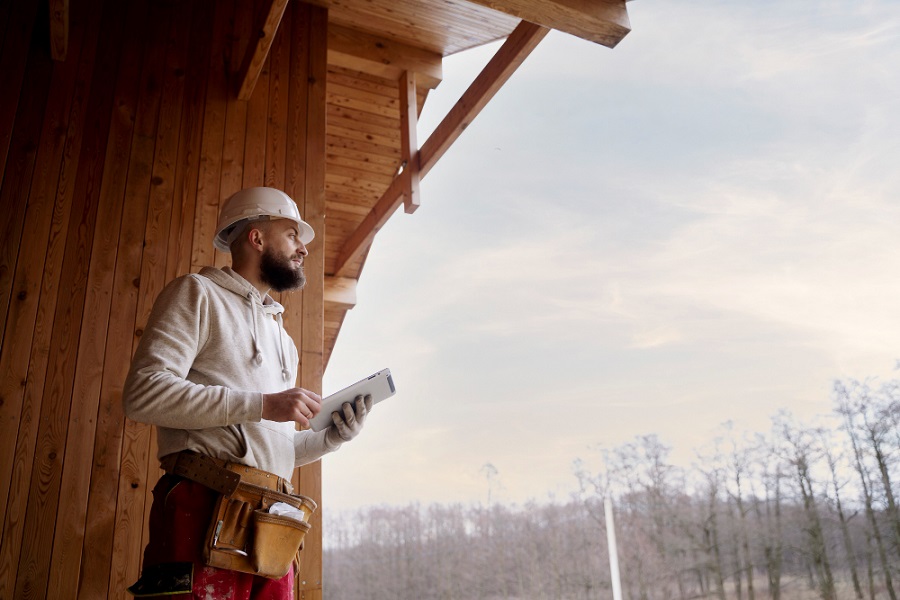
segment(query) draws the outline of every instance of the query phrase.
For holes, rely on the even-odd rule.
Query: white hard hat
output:
[[[223,204],[220,213],[214,243],[217,249],[224,252],[230,252],[230,244],[239,233],[245,223],[266,219],[289,219],[295,222],[300,230],[300,240],[305,246],[314,239],[314,232],[311,226],[302,220],[296,203],[285,193],[277,189],[266,187],[255,187],[242,190],[229,197]]]

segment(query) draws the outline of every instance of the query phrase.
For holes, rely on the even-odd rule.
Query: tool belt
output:
[[[204,548],[204,562],[209,566],[249,573],[279,580],[287,573],[293,563],[299,564],[299,555],[305,535],[311,528],[308,519],[318,506],[312,499],[301,495],[294,495],[290,482],[274,474],[247,466],[210,457],[191,451],[184,451],[162,457],[161,466],[166,472],[192,480],[219,492],[206,537]],[[269,508],[277,502],[283,502],[302,512],[302,521],[286,516],[269,513]]]

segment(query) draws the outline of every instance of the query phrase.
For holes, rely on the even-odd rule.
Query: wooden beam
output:
[[[401,76],[399,84],[401,117],[401,154],[403,162],[403,169],[400,175],[403,179],[401,194],[403,199],[405,212],[409,214],[413,213],[420,206],[420,173],[416,125],[417,127],[417,99],[415,74],[407,71]]]
[[[547,28],[523,21],[516,28],[431,135],[418,152],[420,177],[424,177],[427,173],[527,57],[548,32]],[[341,249],[335,267],[334,276],[346,275],[349,264],[370,245],[376,234],[402,201],[403,176],[397,176],[373,207],[356,230],[348,238]]]
[[[505,83],[550,30],[523,20],[516,28],[458,101],[422,146],[419,152],[420,176],[424,177]]]
[[[52,60],[62,62],[66,60],[69,32],[69,0],[49,0],[50,18],[50,47]]]
[[[388,188],[356,229],[348,238],[340,250],[335,269],[334,276],[345,276],[350,262],[361,254],[371,243],[376,233],[385,223],[401,202],[402,177],[397,176],[392,182]]]
[[[258,35],[251,43],[245,55],[238,80],[240,84],[238,95],[238,100],[248,100],[251,96],[257,80],[262,70],[287,4],[288,0],[265,0],[256,22]]]
[[[627,12],[626,0],[472,0],[473,2],[549,28],[559,30],[611,48],[616,46],[630,31],[630,23]]]
[[[433,90],[442,80],[442,58],[440,54],[335,24],[329,24],[328,33],[328,64],[346,68],[398,81],[405,71],[416,73],[418,85]]]
[[[331,308],[336,308],[344,310],[350,310],[356,305],[357,301],[356,290],[357,280],[351,278],[326,276],[324,280],[324,301]]]

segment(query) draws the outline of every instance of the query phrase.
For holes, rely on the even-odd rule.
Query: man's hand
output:
[[[326,435],[332,442],[337,443],[349,441],[358,435],[364,424],[367,415],[372,406],[373,402],[371,395],[358,395],[352,405],[349,401],[342,405],[341,410],[332,413],[333,426],[327,430]]]
[[[263,402],[262,419],[278,422],[287,422],[292,421],[300,424],[302,429],[309,429],[311,419],[320,412],[322,397],[309,390],[295,387],[278,393],[263,394]]]

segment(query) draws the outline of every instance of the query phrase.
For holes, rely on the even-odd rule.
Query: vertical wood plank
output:
[[[50,10],[49,20],[50,24],[50,45],[52,59],[58,61],[65,61],[69,47],[70,19],[70,8],[68,0],[49,0]]]
[[[309,71],[307,101],[306,175],[303,211],[304,216],[317,232],[317,236],[310,246],[306,263],[308,285],[302,296],[302,380],[306,386],[320,393],[323,373],[324,317],[324,271],[325,205],[326,93],[327,65],[327,31],[328,13],[326,9],[307,5],[309,44]],[[321,494],[321,460],[301,468],[298,479],[303,493],[314,498],[320,507],[312,520],[314,529],[305,546],[298,582],[298,594],[310,600],[319,600],[322,596],[322,533],[324,504]]]
[[[309,19],[308,10],[303,6],[290,8],[291,20],[290,41],[289,107],[287,125],[287,134],[288,142],[285,169],[285,192],[296,201],[302,212],[306,195],[309,91],[310,66],[309,61],[310,52]],[[320,236],[321,232],[315,228],[316,237]],[[298,308],[297,316],[302,315]],[[305,211],[300,214],[306,218]]]
[[[121,596],[126,587],[138,579],[143,538],[150,426],[125,419],[121,401],[121,394],[137,337],[136,330],[144,326],[138,321],[142,304],[146,314],[163,284],[165,261],[162,230],[168,231],[171,201],[164,190],[158,189],[168,175],[173,157],[165,136],[173,137],[171,120],[161,124],[162,93],[168,34],[174,5],[170,3],[152,3],[148,19],[149,37],[144,47],[141,89],[136,118],[125,198],[125,208],[116,274],[113,309],[104,378],[109,377],[111,393],[108,397],[124,421],[108,598]]]
[[[28,381],[28,371],[33,373],[28,385],[35,386],[35,378],[43,380],[47,353],[32,351],[40,347],[48,329],[43,321],[37,322],[39,304],[55,306],[61,263],[61,253],[57,250],[65,241],[64,225],[68,220],[70,204],[60,201],[56,194],[63,159],[67,144],[71,146],[69,118],[69,107],[82,105],[82,99],[73,100],[78,69],[78,60],[56,65],[50,84],[51,93],[45,114],[34,171],[24,228],[28,233],[22,240],[13,288],[16,299],[10,312],[10,328],[6,330],[6,338],[3,344],[8,350],[0,355],[0,389],[7,405],[20,407],[25,390],[20,382]],[[20,420],[20,435],[16,456],[21,458],[21,467],[29,464],[34,451],[35,424],[28,420]],[[20,467],[6,489],[17,499],[14,511],[21,515],[24,491],[29,487],[24,479],[31,471]],[[77,53],[81,43],[81,31],[76,20],[72,40],[73,52]],[[3,473],[9,472],[7,464],[12,454],[2,453]],[[7,496],[3,494],[2,499],[5,514]],[[27,351],[36,337],[36,342],[31,352]]]
[[[53,379],[49,378],[44,388],[44,401],[41,414],[42,428],[40,433],[31,488],[22,563],[34,567],[28,571],[29,578],[20,577],[16,587],[18,597],[25,597],[20,591],[27,590],[30,582],[38,582],[46,587],[49,577],[51,549],[60,493],[63,447],[68,431],[68,418],[71,408],[73,382],[77,364],[78,326],[84,316],[72,314],[66,321],[66,326],[59,329],[59,337],[54,331],[54,340],[59,340],[59,352],[52,355],[59,358],[53,371]],[[129,139],[134,115],[133,103],[120,96],[117,115],[125,121],[123,128],[129,131]],[[121,182],[126,179],[125,169],[119,169]],[[110,165],[108,161],[104,179],[108,178]],[[91,313],[94,307],[88,306],[86,312]],[[107,199],[101,193],[101,204]],[[112,194],[121,195],[117,189]],[[117,218],[122,218],[119,210]],[[123,166],[120,162],[116,167]]]
[[[104,340],[108,317],[108,294],[95,278],[88,287],[88,268],[97,269],[97,261],[107,259],[104,252],[91,253],[98,213],[100,185],[109,130],[118,54],[123,30],[124,3],[107,2],[99,28],[95,24],[87,27],[88,37],[95,45],[96,65],[87,56],[87,47],[82,53],[79,81],[81,92],[76,94],[76,105],[82,95],[87,96],[84,123],[72,119],[80,128],[69,137],[78,141],[73,148],[73,165],[78,164],[74,178],[65,174],[61,179],[74,179],[74,185],[64,187],[60,181],[60,192],[72,206],[60,292],[72,306],[65,318],[80,319],[80,332],[73,385],[72,406],[67,434],[61,489],[66,490],[66,501],[58,506],[47,597],[62,600],[74,599],[79,586],[72,584],[79,580],[86,518],[91,465],[89,459],[93,446],[102,362],[102,346],[98,354],[95,339],[97,331]],[[93,7],[98,10],[104,3],[94,1]],[[93,309],[81,312],[85,304]],[[109,34],[101,37],[98,31],[105,31]]]
[[[235,77],[231,78],[236,81],[243,59],[254,36],[255,3],[251,0],[241,0],[235,7],[233,31],[229,64],[229,73]]]
[[[297,202],[301,215],[306,219],[304,196],[306,191],[307,134],[309,73],[309,19],[306,5],[293,3],[286,12],[291,15],[291,27],[281,27],[282,35],[290,35],[291,47],[288,125],[288,143],[286,161],[285,192]],[[296,291],[285,294],[281,301],[285,308],[285,329],[297,346],[300,354],[300,362],[297,385],[318,392],[312,377],[304,375],[305,361],[303,357],[302,335],[303,325],[302,299],[306,292],[305,287],[302,292]],[[302,474],[316,470],[314,466],[308,465],[293,473],[292,482],[297,492],[319,501],[314,489],[310,489]],[[294,595],[307,584],[303,563],[309,552],[305,548],[301,553],[301,568],[296,577]],[[311,522],[313,529],[306,535],[311,541],[317,527],[316,521],[318,517],[314,512]],[[323,233],[311,222],[317,238]]]
[[[89,276],[89,289],[97,291],[95,297],[99,304],[85,315],[118,315],[118,308],[128,293],[123,287],[122,279],[126,269],[117,267],[118,257],[129,237],[123,229],[123,212],[140,83],[142,37],[147,11],[146,2],[136,1],[128,4],[128,15],[124,29],[128,33],[121,48],[112,121],[110,126],[104,170],[100,191],[100,202]],[[94,367],[100,372],[90,391],[99,395],[88,509],[83,549],[82,570],[78,598],[89,599],[105,597],[108,590],[116,506],[123,418],[121,405],[114,386],[121,387],[123,381],[113,381],[119,374],[111,374],[111,357],[128,343],[109,349],[109,341],[119,339],[116,327],[121,327],[121,319],[100,318],[93,329],[85,328],[82,338],[88,346],[80,346],[85,353],[78,358],[95,357],[97,362],[84,368]],[[136,216],[142,228],[145,216],[129,214],[129,218]],[[140,245],[140,236],[135,236],[134,244]]]
[[[27,0],[14,8],[15,18],[10,26],[17,30],[11,34],[0,58],[0,85],[0,89],[12,91],[0,94],[0,186],[0,288],[0,345],[4,337],[6,324],[10,321],[9,315],[13,280],[24,221],[25,209],[32,176],[52,68],[48,56],[40,46],[46,36],[23,37],[20,28],[31,30],[30,21],[23,23],[22,19],[34,19],[32,2]],[[27,66],[31,75],[23,84],[22,80]],[[0,428],[3,422],[0,415]]]
[[[208,77],[212,32],[208,24],[212,22],[215,8],[215,0],[198,0],[190,3],[192,8],[190,41],[187,66],[185,73],[185,97],[175,179],[175,191],[167,257],[167,281],[191,271],[192,246],[203,130],[203,119]]]
[[[102,306],[103,293],[87,283],[94,229],[98,211],[100,184],[108,138],[118,56],[123,28],[124,4],[106,3],[100,30],[109,34],[100,37],[94,15],[86,33],[86,45],[80,60],[78,88],[73,106],[68,146],[57,193],[60,203],[72,207],[64,256],[63,281],[60,286],[61,294],[71,294],[70,303],[82,307],[86,297],[88,307]],[[90,462],[83,470],[69,463],[73,454],[89,458],[93,444],[93,426],[96,416],[96,401],[92,410],[72,411],[66,448],[66,459],[62,483],[67,495],[60,509],[80,513],[77,517],[70,514],[58,521],[54,536],[51,575],[47,591],[47,598],[74,598],[80,571],[88,486],[90,481]],[[99,381],[102,356],[93,362],[90,355],[83,353],[86,337],[82,336],[79,345],[78,360],[73,387],[75,398],[85,398],[86,382]],[[93,331],[93,325],[106,327],[107,313],[91,310],[81,313],[79,308],[68,317],[82,320],[82,331]],[[92,11],[100,11],[102,2],[92,2]],[[85,428],[90,432],[79,435]]]
[[[163,80],[156,149],[151,180],[150,202],[144,241],[144,249],[140,280],[141,286],[138,302],[135,334],[132,353],[136,350],[142,332],[146,325],[153,303],[167,281],[168,239],[171,223],[181,125],[185,87],[184,80],[191,20],[190,3],[183,2],[173,7],[177,12],[172,19],[167,43],[165,72]],[[143,491],[143,521],[137,555],[132,556],[135,581],[142,556],[140,552],[149,539],[149,510],[152,503],[152,489],[162,472],[157,459],[156,428],[149,428],[148,444],[137,453],[146,457]],[[129,585],[133,580],[127,577],[125,584]]]
[[[308,15],[304,5],[293,6],[284,14],[277,48],[273,48],[272,65],[280,69],[283,53],[287,50],[288,71],[285,81],[288,85],[283,89],[286,109],[283,120],[279,121],[285,125],[285,142],[284,163],[278,163],[283,156],[276,151],[271,157],[277,162],[267,165],[267,169],[282,164],[278,168],[283,174],[283,190],[296,201],[301,214],[305,219],[304,200],[306,178],[307,100],[309,80],[309,52]],[[282,294],[280,300],[285,308],[285,313],[289,318],[291,328],[289,333],[301,351],[302,313],[302,293],[295,291]],[[281,132],[275,131],[276,137]]]
[[[194,225],[191,270],[195,271],[205,266],[215,264],[215,252],[212,242],[216,227],[220,200],[220,182],[224,139],[227,93],[227,63],[225,59],[225,52],[229,36],[228,25],[234,12],[234,0],[222,0],[215,3],[215,14],[211,47],[200,162],[197,192],[197,202]]]
[[[291,11],[285,11],[282,21],[271,47],[269,57],[269,88],[267,133],[265,159],[265,174],[264,185],[284,190],[287,140],[287,124],[290,77],[290,49]]]
[[[5,90],[0,96],[0,169],[12,168],[7,162],[17,110],[21,102],[27,102],[27,98],[22,94],[26,63],[21,57],[28,55],[30,46],[33,45],[32,33],[41,2],[37,0],[24,0],[11,3],[8,25],[0,56],[0,89]],[[4,180],[6,171],[0,171],[0,180]],[[48,54],[44,48],[44,55]]]
[[[30,346],[35,324],[33,315],[38,303],[42,265],[35,266],[34,258],[43,258],[46,252],[46,240],[28,249],[38,256],[24,255],[20,249],[23,228],[26,223],[26,206],[32,183],[53,67],[48,55],[41,55],[38,46],[41,40],[33,40],[28,61],[31,74],[22,89],[23,97],[15,123],[9,156],[9,165],[0,192],[0,214],[7,213],[2,233],[10,237],[0,240],[0,299],[5,319],[0,326],[0,339],[4,340],[0,353],[0,452],[0,480],[8,486],[0,494],[0,512],[3,516],[2,536],[4,541],[0,563],[0,594],[11,594],[14,587],[18,549],[22,532],[21,492],[29,485],[31,464],[26,453],[16,455],[15,447],[33,448],[40,397],[25,405],[25,393],[28,388],[28,370],[31,353],[24,349]],[[31,221],[49,218],[49,207],[38,204],[29,212]],[[20,429],[23,433],[21,446],[17,441]],[[9,305],[11,292],[15,293],[15,300]],[[16,263],[24,261],[19,271]]]
[[[65,109],[61,99],[51,103],[44,115],[43,105],[53,85],[60,85],[61,71],[51,74],[53,64],[41,59],[30,63],[38,68],[37,76],[31,79],[23,91],[26,100],[18,114],[9,162],[15,167],[0,187],[0,291],[3,300],[0,309],[0,394],[3,400],[0,406],[0,480],[4,485],[1,489],[9,490],[13,456],[28,365],[28,353],[21,350],[30,346],[35,323],[34,316],[37,309],[41,276],[53,204],[41,179],[57,168],[62,145],[54,129],[64,117]],[[0,496],[0,516],[6,515],[7,495],[5,491]],[[23,228],[33,233],[22,239]],[[36,178],[39,185],[32,192],[32,183]],[[16,299],[10,303],[12,294]]]
[[[237,99],[233,93],[228,93],[226,103],[225,132],[222,159],[222,170],[221,174],[219,195],[222,201],[242,188],[244,148],[247,124],[247,102]],[[220,268],[230,264],[229,254],[217,251],[216,255],[215,266]],[[232,38],[239,40],[242,36],[243,25],[238,18],[232,21],[233,31]],[[238,3],[242,6],[249,3]]]
[[[265,182],[265,150],[267,142],[267,124],[268,114],[270,61],[267,60],[264,64],[253,93],[248,101],[247,114],[247,130],[245,140],[243,179],[242,188],[262,186]]]

